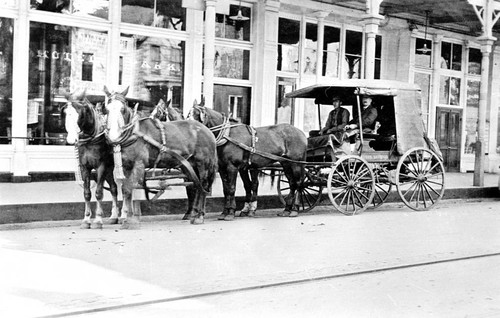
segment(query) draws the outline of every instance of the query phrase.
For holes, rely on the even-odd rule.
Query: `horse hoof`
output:
[[[227,214],[223,214],[225,213],[222,214],[218,216],[218,220],[225,220],[225,218]]]
[[[82,224],[81,222],[80,228],[83,229],[89,229],[91,228],[91,224],[87,222],[83,222]]]
[[[255,211],[249,211],[248,213],[248,217],[255,217],[256,215]]]
[[[235,217],[234,214],[227,214],[224,218],[223,220],[226,221],[233,221]]]
[[[290,211],[289,217],[296,217],[300,214],[296,211],[292,211],[291,213]]]
[[[249,212],[239,212],[241,213],[237,216],[240,217],[248,217],[249,216]]]
[[[103,227],[103,224],[101,223],[96,223],[94,222],[91,227],[93,228],[91,229],[101,229],[102,231]]]
[[[290,215],[290,211],[284,211],[279,213],[278,212],[277,216],[284,217],[289,217]]]
[[[140,223],[138,222],[131,222],[127,220],[125,220],[121,226],[120,229],[125,230],[131,230],[140,229]]]
[[[119,219],[117,218],[109,218],[106,222],[106,224],[112,225],[115,224],[119,224]]]
[[[204,222],[204,218],[203,216],[199,216],[199,217],[192,218],[190,221],[191,224],[196,225],[203,224]]]
[[[189,220],[190,218],[190,214],[185,214],[182,219],[183,220]]]
[[[127,220],[127,218],[119,218],[118,220],[118,224],[124,224]]]

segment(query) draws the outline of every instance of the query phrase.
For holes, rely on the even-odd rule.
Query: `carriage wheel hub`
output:
[[[427,181],[427,177],[424,175],[423,174],[419,174],[417,178],[417,181],[422,183]]]
[[[349,180],[347,183],[347,187],[350,188],[354,188],[356,183],[355,182],[354,180]]]

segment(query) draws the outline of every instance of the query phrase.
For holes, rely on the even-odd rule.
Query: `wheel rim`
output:
[[[361,212],[365,210],[371,202],[374,196],[375,180],[374,175],[367,162],[362,158],[354,156],[347,156],[338,160],[335,164],[328,177],[327,188],[328,186],[328,195],[333,206],[340,212],[346,215],[353,215]]]
[[[389,179],[388,171],[382,168],[374,170],[375,186],[375,193],[373,198],[372,203],[368,208],[372,208],[374,209],[378,207],[383,204],[386,200],[390,193],[392,188],[392,184]]]
[[[444,168],[443,164],[435,153],[427,149],[421,148],[416,148],[408,150],[399,161],[397,166],[396,183],[399,196],[408,207],[414,210],[420,211],[427,210],[434,206],[442,197],[445,189],[444,176]]]
[[[315,176],[317,172],[316,170],[311,170],[306,168],[304,180],[297,190],[295,197],[295,205],[299,213],[307,212],[311,210],[321,201],[322,193],[323,186],[317,183],[315,179]],[[282,171],[279,175],[277,189],[278,187],[278,196],[284,207],[286,204],[286,200],[290,194],[290,185],[286,177]]]

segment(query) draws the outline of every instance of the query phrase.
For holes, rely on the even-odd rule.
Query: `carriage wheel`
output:
[[[318,181],[319,170],[314,168],[307,168],[306,166],[304,180],[297,190],[295,197],[295,205],[298,209],[299,213],[307,212],[311,210],[321,201],[323,186]],[[284,207],[286,203],[286,199],[290,193],[290,185],[286,177],[283,172],[280,172],[278,179],[278,196]]]
[[[389,178],[389,171],[383,167],[379,168],[373,169],[375,181],[375,193],[373,198],[372,203],[369,207],[374,209],[378,207],[384,203],[389,195],[392,188],[392,184]]]
[[[407,151],[400,159],[397,166],[396,183],[398,192],[405,205],[414,210],[426,210],[432,207],[442,198],[445,189],[444,182],[444,165],[434,152],[424,148],[414,148]]]
[[[346,156],[339,159],[332,168],[329,174],[327,185],[329,198],[334,207],[340,212],[346,215],[352,215],[364,211],[371,202],[375,194],[375,180],[373,172],[367,162],[359,156]]]

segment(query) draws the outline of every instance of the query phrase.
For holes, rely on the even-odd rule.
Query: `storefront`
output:
[[[457,32],[424,26],[421,20],[415,29],[407,19],[385,18],[379,22],[376,32],[369,28],[364,11],[312,1],[285,0],[281,1],[179,0],[0,0],[0,147],[0,174],[10,174],[14,181],[29,181],[30,174],[41,172],[73,172],[75,167],[73,146],[66,145],[63,119],[60,111],[68,93],[85,88],[88,95],[103,95],[103,85],[117,91],[130,87],[128,96],[155,104],[160,99],[171,100],[173,105],[186,114],[194,101],[206,96],[210,106],[254,126],[270,125],[281,122],[291,123],[307,132],[316,128],[317,114],[312,101],[294,101],[285,99],[284,94],[294,89],[317,83],[328,83],[329,79],[365,78],[367,39],[371,33],[374,38],[373,78],[392,79],[418,83],[422,89],[424,114],[428,131],[445,145],[446,167],[453,171],[473,171],[478,116],[479,90],[481,83],[481,46],[475,37]],[[487,171],[497,170],[500,149],[497,93],[490,93],[487,126]],[[498,63],[491,63],[489,88],[498,87],[500,70]],[[492,61],[500,60],[500,49],[492,52]],[[325,117],[330,109],[326,107],[322,112]],[[425,45],[430,50],[420,50]]]

